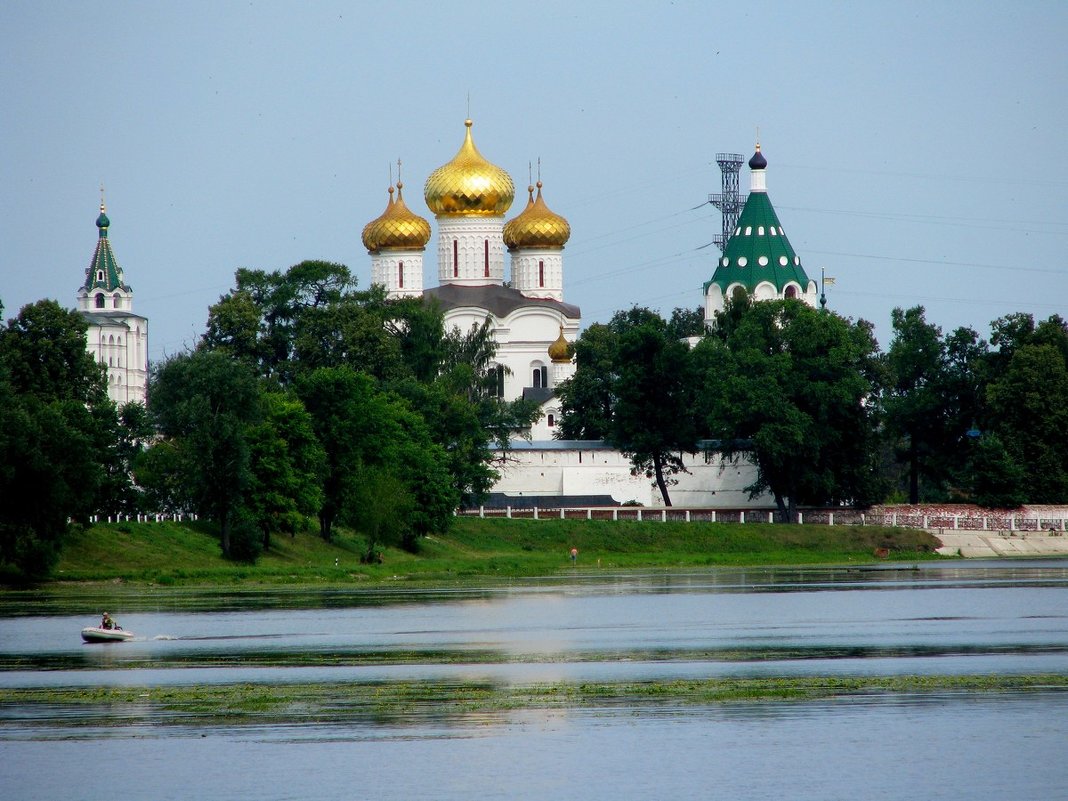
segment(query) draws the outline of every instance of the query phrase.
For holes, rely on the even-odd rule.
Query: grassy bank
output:
[[[923,531],[874,527],[787,526],[783,525],[564,520],[519,520],[458,518],[449,534],[424,539],[417,554],[384,547],[382,564],[366,565],[359,561],[367,546],[362,536],[343,530],[331,544],[310,533],[274,536],[271,547],[253,566],[224,561],[212,526],[200,523],[134,523],[100,524],[71,534],[51,584],[101,582],[161,585],[282,584],[344,584],[403,580],[441,582],[488,577],[550,576],[565,570],[584,571],[732,566],[871,563],[877,549],[886,549],[889,561],[930,558],[937,541]],[[569,557],[571,547],[579,550],[574,564]]]

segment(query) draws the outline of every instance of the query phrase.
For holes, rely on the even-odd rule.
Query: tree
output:
[[[1017,459],[1009,452],[998,435],[992,432],[980,436],[974,444],[967,471],[971,481],[970,492],[975,503],[988,508],[1015,508],[1027,500],[1027,472]]]
[[[207,330],[201,342],[201,349],[224,351],[234,357],[252,364],[260,375],[277,378],[285,382],[291,380],[292,362],[300,319],[310,311],[329,308],[349,298],[355,286],[355,280],[344,265],[321,261],[304,261],[283,272],[239,269],[235,276],[236,288],[209,309]]]
[[[389,503],[393,509],[407,509],[405,517],[388,530],[402,533],[403,544],[413,546],[416,536],[446,529],[459,495],[451,488],[444,450],[434,444],[421,416],[413,412],[402,400],[379,391],[371,377],[345,367],[320,369],[298,378],[297,391],[311,416],[316,433],[325,450],[326,462],[322,505],[319,514],[321,536],[329,542],[336,522],[359,524],[361,520],[381,532],[378,511],[366,509],[368,503]],[[385,486],[390,481],[382,476],[392,476],[402,482],[415,503],[410,506],[368,494],[366,488],[371,474]]]
[[[576,342],[577,373],[558,389],[563,411],[559,437],[571,439],[605,439],[631,458],[633,472],[652,477],[666,505],[671,506],[669,489],[672,475],[684,469],[682,453],[696,451],[696,431],[693,407],[695,384],[688,345],[678,339],[678,332],[651,310],[637,307],[615,314],[607,325],[591,325]],[[676,323],[687,315],[681,310],[676,310]]]
[[[104,478],[100,449],[115,426],[115,409],[107,397],[103,371],[86,351],[85,338],[87,325],[78,313],[65,310],[53,301],[41,301],[23,308],[16,319],[0,331],[0,560],[15,568],[24,578],[46,576],[58,558],[70,518],[85,520],[92,511]]]
[[[556,390],[562,409],[561,419],[556,436],[561,439],[578,440],[604,440],[610,435],[615,398],[614,393],[614,358],[617,336],[616,331],[607,325],[595,323],[585,329],[574,344],[576,367],[574,375],[562,383]]]
[[[945,381],[946,355],[940,328],[926,322],[922,305],[904,311],[896,307],[892,313],[892,323],[895,334],[887,355],[889,377],[885,400],[887,428],[900,444],[899,455],[907,464],[909,503],[919,503],[921,474],[936,482],[942,477],[936,463],[946,444],[946,399],[942,391]]]
[[[613,390],[615,401],[608,441],[630,458],[633,472],[642,472],[653,478],[666,506],[672,506],[668,488],[672,475],[685,470],[681,454],[698,450],[694,408],[696,385],[689,348],[685,343],[670,335],[666,324],[660,316],[646,309],[633,309],[626,313],[617,313],[612,323],[619,331],[613,365],[615,378]]]
[[[987,389],[987,405],[993,431],[999,435],[1007,450],[1025,470],[1028,501],[1032,503],[1063,503],[1068,496],[1068,457],[1063,446],[1068,425],[1068,408],[1063,401],[1068,395],[1068,365],[1060,348],[1051,343],[1021,345],[1013,352],[1002,374],[994,377]]]
[[[315,435],[311,417],[297,398],[281,392],[268,392],[261,395],[262,411],[260,420],[249,427],[247,434],[250,452],[250,482],[243,506],[262,535],[262,550],[269,550],[271,531],[284,531],[294,535],[306,517],[316,514],[322,506],[322,475],[325,469],[325,452]]]
[[[870,326],[862,321],[855,324],[829,313],[817,311],[796,300],[756,302],[739,314],[725,337],[711,336],[699,343],[694,353],[702,377],[701,412],[711,436],[719,439],[726,458],[747,458],[757,467],[757,479],[747,488],[752,498],[766,490],[774,496],[782,521],[795,521],[798,504],[868,503],[876,493],[874,482],[876,410],[869,402],[875,392],[872,380],[876,347]]]
[[[151,460],[165,469],[164,479],[171,487],[181,487],[181,500],[220,525],[220,540],[224,557],[234,558],[239,551],[248,553],[243,542],[236,549],[231,539],[236,518],[243,505],[252,480],[248,428],[261,420],[263,410],[258,382],[251,366],[219,352],[201,351],[172,357],[156,367],[151,380],[148,409],[164,441],[157,446],[165,448],[166,458]]]

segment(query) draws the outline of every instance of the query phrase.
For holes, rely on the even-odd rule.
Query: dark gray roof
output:
[[[613,499],[611,495],[530,495],[520,496],[503,493],[490,493],[481,506],[487,509],[504,509],[510,507],[514,509],[549,509],[595,507],[617,507],[621,506],[620,502]]]
[[[547,387],[525,387],[523,390],[523,399],[536,402],[539,404],[543,404],[555,396],[555,389]]]
[[[94,311],[89,311],[79,310],[78,312],[89,324],[101,326],[103,325],[124,326],[129,327],[132,320],[138,320],[147,321],[146,317],[129,312],[125,312],[120,310]]]
[[[461,307],[474,307],[486,309],[499,319],[507,316],[518,309],[526,307],[539,307],[553,310],[569,319],[580,319],[581,315],[580,308],[574,305],[550,299],[528,297],[513,288],[497,284],[473,286],[442,284],[442,285],[424,290],[424,297],[435,298],[445,311]]]
[[[616,450],[613,446],[602,440],[541,440],[531,441],[520,438],[515,438],[510,441],[508,448],[502,449],[495,442],[489,445],[490,450],[550,450],[554,451],[571,450]]]

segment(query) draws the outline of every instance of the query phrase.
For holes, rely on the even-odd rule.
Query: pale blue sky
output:
[[[135,293],[135,310],[150,318],[152,359],[184,349],[203,331],[208,306],[231,287],[237,266],[280,270],[309,257],[347,263],[366,286],[370,261],[359,240],[362,227],[384,209],[390,164],[402,158],[409,207],[433,221],[421,197],[426,176],[453,156],[462,142],[469,95],[476,144],[487,158],[510,172],[519,190],[509,218],[522,209],[528,162],[541,159],[546,202],[573,225],[564,257],[565,298],[581,306],[586,325],[636,303],[669,310],[701,305],[701,285],[713,272],[720,218],[706,197],[719,189],[718,150],[751,154],[759,125],[770,197],[809,276],[836,276],[829,304],[844,315],[872,320],[885,348],[891,308],[921,303],[943,329],[970,324],[986,336],[990,320],[1007,313],[1068,314],[1068,55],[1068,2],[701,2],[377,3],[309,2],[66,3],[7,0],[0,8],[0,213],[7,224],[0,287],[6,318],[43,296],[71,306],[95,244],[99,184],[105,185],[113,248]],[[426,285],[437,283],[434,241],[426,253]]]

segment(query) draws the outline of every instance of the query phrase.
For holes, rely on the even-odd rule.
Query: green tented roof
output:
[[[717,284],[724,293],[731,284],[741,283],[751,294],[757,285],[765,281],[772,283],[780,294],[789,282],[797,282],[802,292],[807,291],[809,279],[782,228],[774,209],[766,192],[755,191],[750,193],[741,213],[734,233],[729,240],[712,277],[703,287],[706,294],[710,285]]]
[[[91,261],[86,271],[86,278],[82,288],[88,291],[99,288],[109,291],[117,289],[131,290],[124,282],[122,270],[118,265],[108,239],[108,229],[110,222],[102,209],[96,223],[99,230],[98,242]]]

